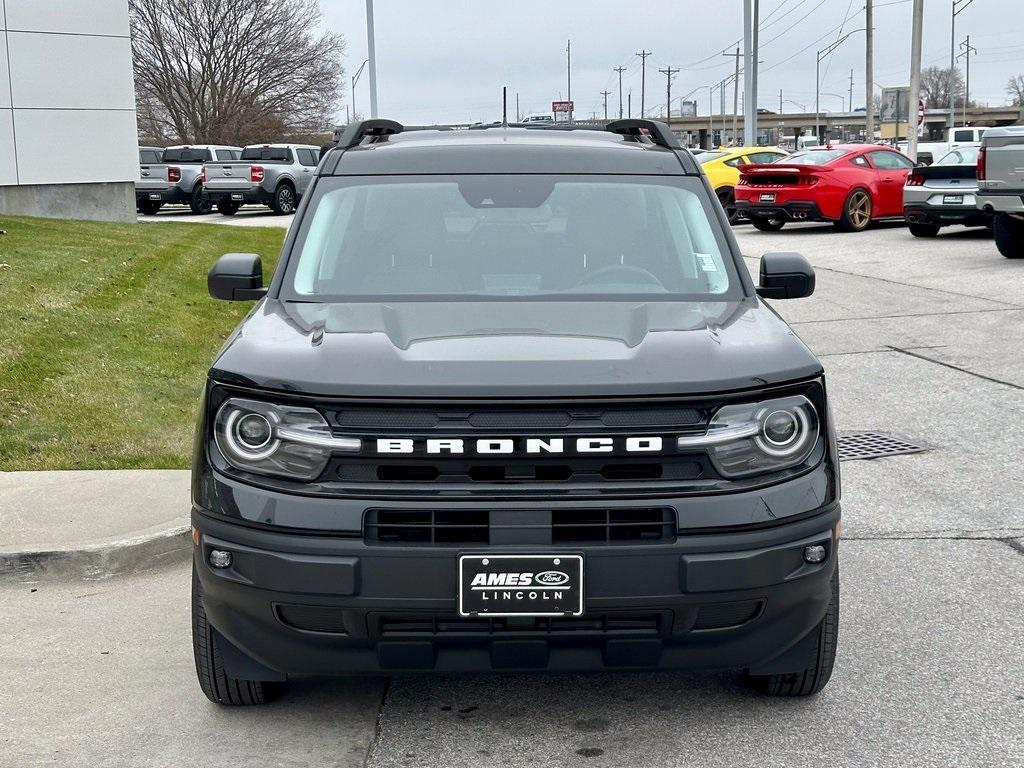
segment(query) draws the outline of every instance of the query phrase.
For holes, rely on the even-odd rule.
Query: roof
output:
[[[476,128],[453,130],[442,127],[410,130],[389,121],[366,121],[374,124],[363,134],[342,135],[338,147],[321,167],[321,175],[452,174],[473,173],[632,174],[651,175],[694,175],[700,172],[689,152],[676,146],[666,146],[670,140],[660,133],[650,139],[647,134],[617,133],[610,129],[552,126],[489,125]],[[378,122],[397,126],[397,132],[370,133]],[[628,121],[627,131],[640,121]]]

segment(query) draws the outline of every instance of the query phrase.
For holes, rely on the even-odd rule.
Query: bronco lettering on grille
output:
[[[485,438],[472,440],[459,438],[442,438],[419,440],[408,438],[380,438],[376,440],[376,452],[382,454],[402,454],[425,453],[431,455],[451,454],[500,455],[524,454],[529,455],[562,455],[568,453],[584,454],[622,452],[632,454],[661,452],[663,448],[663,438],[659,436],[639,437],[583,437],[567,440],[563,438]]]

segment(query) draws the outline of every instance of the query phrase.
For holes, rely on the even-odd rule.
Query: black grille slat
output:
[[[663,613],[641,614],[619,614],[609,613],[574,617],[522,617],[511,621],[504,617],[449,617],[395,614],[377,616],[376,625],[380,637],[398,637],[429,636],[442,639],[451,638],[539,635],[547,636],[612,635],[658,635],[669,623]]]
[[[367,512],[364,528],[364,540],[372,544],[451,545],[474,544],[489,544],[496,532],[518,529],[550,529],[550,542],[560,545],[587,544],[633,544],[656,543],[674,540],[677,524],[675,510],[671,508],[584,508],[552,510],[549,524],[543,525],[528,521],[524,514],[524,522],[492,522],[490,510],[414,510],[372,509]]]

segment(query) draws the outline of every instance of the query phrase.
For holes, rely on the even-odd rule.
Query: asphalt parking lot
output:
[[[162,208],[156,215],[150,216],[139,214],[137,220],[144,223],[156,223],[172,221],[183,223],[204,223],[234,226],[289,227],[294,215],[276,215],[268,206],[244,206],[233,216],[225,216],[216,212],[204,215],[193,214],[187,206],[170,206]]]
[[[0,623],[0,766],[166,766],[576,766],[1024,766],[1024,450],[1024,264],[1002,258],[985,232],[953,229],[937,239],[915,239],[902,227],[882,226],[860,234],[840,234],[828,226],[804,225],[769,234],[739,226],[736,232],[753,272],[766,250],[800,251],[817,267],[817,292],[807,300],[775,303],[797,333],[822,357],[839,431],[887,431],[928,448],[919,454],[843,463],[842,611],[838,662],[832,681],[821,695],[807,700],[766,700],[744,688],[738,675],[634,674],[587,676],[400,677],[294,682],[281,700],[259,710],[224,710],[208,703],[195,683],[189,634],[188,565],[179,563],[104,581],[0,582],[0,617],[20,617]],[[287,223],[288,219],[254,209],[231,222]]]

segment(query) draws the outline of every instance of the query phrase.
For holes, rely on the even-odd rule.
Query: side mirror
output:
[[[229,253],[220,257],[208,273],[208,290],[211,297],[231,301],[257,300],[266,295],[267,289],[263,287],[261,258],[256,254],[242,253]]]
[[[801,254],[789,252],[770,252],[763,255],[760,262],[760,277],[757,292],[762,298],[777,299],[786,299],[803,298],[811,295],[815,287],[815,274],[812,266]]]

